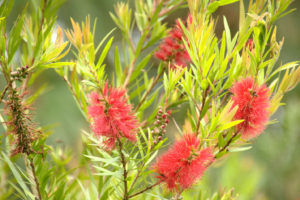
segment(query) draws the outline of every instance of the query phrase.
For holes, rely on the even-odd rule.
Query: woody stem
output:
[[[222,152],[227,149],[227,148],[231,143],[236,136],[237,136],[239,132],[237,130],[227,142],[224,147],[222,147],[216,155]]]
[[[124,191],[124,195],[123,200],[127,200],[129,199],[128,194],[127,176],[128,173],[126,167],[126,162],[125,157],[122,151],[123,150],[123,146],[122,143],[118,137],[117,140],[118,138],[119,152],[121,157],[121,161],[123,168],[123,175]]]
[[[162,181],[159,181],[154,184],[149,186],[142,190],[138,192],[128,196],[128,198],[131,198],[143,193],[146,191],[147,191],[160,184]]]
[[[197,121],[196,130],[197,135],[198,133],[200,128],[201,116],[203,112],[206,101],[206,99],[208,95],[209,91],[209,87],[208,86],[204,92],[202,102],[201,109],[199,113],[199,117]]]
[[[150,93],[154,87],[159,81],[159,80],[163,74],[165,70],[165,67],[163,67],[161,71],[156,77],[154,81],[153,80],[152,84],[145,93],[141,100],[135,109],[135,112],[137,112],[137,111],[142,105],[146,99],[147,97]]]
[[[32,172],[32,174],[34,178],[36,189],[38,196],[38,200],[42,200],[41,192],[40,189],[40,185],[37,177],[36,174],[35,166],[32,158],[29,158],[31,170]]]

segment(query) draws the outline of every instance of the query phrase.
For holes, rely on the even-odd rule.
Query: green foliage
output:
[[[6,20],[13,6],[13,1],[1,1],[0,6],[0,56],[1,74],[7,83],[1,94],[1,103],[5,103],[0,119],[7,133],[1,137],[0,185],[6,192],[0,191],[0,199],[131,199],[175,199],[186,198],[230,200],[238,198],[233,189],[214,192],[202,185],[195,189],[173,193],[157,186],[161,183],[156,180],[152,166],[159,154],[168,144],[168,138],[164,135],[156,136],[160,130],[157,123],[159,112],[182,112],[185,123],[182,128],[174,117],[170,116],[180,135],[187,133],[195,133],[201,140],[201,148],[210,147],[213,151],[216,162],[230,153],[246,151],[252,148],[250,142],[242,138],[235,127],[244,121],[234,119],[239,107],[234,107],[230,97],[230,89],[237,80],[247,77],[253,77],[258,84],[265,84],[270,88],[271,96],[269,113],[273,114],[282,105],[281,101],[285,93],[294,88],[300,80],[300,70],[296,61],[283,64],[277,63],[284,40],[277,42],[275,21],[294,10],[287,10],[292,0],[262,1],[250,1],[246,10],[244,0],[240,0],[239,32],[233,33],[224,16],[224,29],[219,39],[216,35],[215,30],[216,23],[212,14],[220,7],[237,2],[239,0],[197,1],[172,0],[168,1],[148,0],[135,0],[133,10],[128,3],[122,2],[116,4],[114,13],[109,13],[122,35],[122,40],[119,44],[115,39],[116,29],[111,30],[97,45],[96,38],[96,20],[92,25],[89,15],[80,25],[71,18],[72,30],[64,30],[68,41],[64,41],[64,32],[57,24],[56,13],[63,1],[57,0],[32,0],[16,18],[11,30],[7,30]],[[79,153],[60,147],[52,147],[45,144],[49,134],[46,128],[33,126],[26,128],[36,134],[28,146],[32,147],[33,152],[14,152],[19,155],[9,156],[14,145],[13,123],[15,116],[11,116],[6,110],[10,105],[9,99],[11,94],[17,94],[24,109],[19,110],[32,121],[29,106],[48,88],[45,84],[31,91],[35,82],[45,70],[54,70],[67,84],[82,114],[88,123],[92,121],[88,115],[89,95],[93,90],[102,95],[105,84],[114,87],[126,89],[126,95],[139,121],[139,128],[136,143],[127,142],[125,138],[117,137],[117,148],[107,152],[103,145],[104,138],[96,136],[90,131],[82,131],[82,145]],[[159,63],[153,59],[158,43],[169,35],[170,31],[164,20],[173,12],[182,8],[188,8],[190,13],[189,21],[179,20],[177,24],[182,30],[183,45],[192,61],[188,66],[180,70],[172,70],[172,63],[165,61]],[[249,175],[243,171],[237,173],[238,161],[233,159],[226,170],[230,175],[223,173],[220,177],[227,181],[226,188],[236,187],[245,194],[250,194],[255,188],[259,171]],[[240,174],[244,174],[249,180],[245,186],[231,184],[239,179]],[[113,71],[107,67],[110,57],[113,57]],[[250,47],[251,40],[254,47]],[[64,59],[69,54],[68,60]]]

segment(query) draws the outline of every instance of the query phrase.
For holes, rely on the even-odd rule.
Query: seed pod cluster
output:
[[[163,134],[164,136],[166,132],[166,128],[169,122],[169,121],[168,117],[170,116],[170,112],[169,111],[167,112],[163,111],[162,107],[160,106],[156,116],[156,119],[154,123],[154,127],[152,131],[152,134],[154,138],[153,142],[154,144],[155,145],[163,139]]]
[[[21,81],[26,78],[26,77],[28,74],[28,68],[30,67],[26,66],[24,66],[17,69],[17,70],[11,73],[11,78],[12,80]]]

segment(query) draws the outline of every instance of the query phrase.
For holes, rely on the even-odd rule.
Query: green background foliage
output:
[[[299,157],[300,148],[299,144],[300,140],[300,85],[291,92],[287,94],[284,100],[287,105],[280,108],[273,117],[278,119],[278,123],[269,126],[265,133],[257,138],[254,142],[253,147],[250,151],[230,154],[230,156],[208,170],[200,183],[199,183],[201,190],[211,194],[215,191],[229,190],[234,187],[234,192],[239,194],[239,199],[258,199],[262,200],[267,199],[296,199],[300,197],[300,155]],[[49,125],[55,128],[51,129],[53,133],[48,141],[51,144],[70,147],[79,152],[80,146],[80,135],[82,129],[89,129],[64,81],[53,71],[48,71],[34,84],[39,85],[46,83],[48,84],[48,89],[45,94],[40,97],[35,105],[36,119],[42,126]],[[114,0],[66,0],[65,4],[61,7],[58,13],[58,22],[64,29],[71,28],[70,16],[76,21],[83,21],[88,14],[94,19],[97,18],[97,24],[95,40],[98,42],[111,30],[116,27],[108,13],[113,11],[113,5],[118,1]],[[300,50],[300,9],[300,1],[296,1],[290,6],[299,9],[281,19],[277,22],[278,28],[278,39],[284,36],[285,40],[279,63],[283,63],[294,60],[299,60]],[[232,32],[238,28],[238,14],[239,12],[238,3],[232,5],[223,7],[216,12],[217,16],[225,15],[228,21]],[[8,20],[12,22],[17,14],[19,14],[24,5],[24,1],[16,1],[12,14]],[[174,14],[166,20],[171,27],[176,18],[181,16],[185,17],[186,13],[184,11]],[[113,47],[106,61],[107,65],[107,69],[112,69],[113,63]],[[222,23],[222,18],[219,18],[216,29],[220,36],[223,29]],[[184,197],[191,197],[200,191],[191,191],[184,194]],[[120,30],[114,32],[115,38],[114,42],[117,43],[120,37]],[[168,134],[176,135],[176,129],[169,128]],[[2,88],[2,82],[0,86]]]

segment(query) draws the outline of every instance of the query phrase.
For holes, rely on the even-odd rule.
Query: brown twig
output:
[[[42,198],[40,190],[40,185],[38,179],[36,175],[35,164],[34,166],[33,159],[31,158],[29,158],[30,162],[31,172],[32,170],[32,175],[33,175],[36,187],[36,190],[38,194],[38,199],[41,200],[42,200]]]
[[[76,94],[76,93],[72,85],[69,80],[68,80],[66,76],[63,77],[64,80],[67,84],[72,94],[77,101],[80,106],[80,107],[82,110],[83,112],[85,110],[81,102],[80,101],[80,100]]]
[[[9,87],[9,85],[7,85],[4,89],[2,93],[1,94],[0,101],[1,103],[3,99],[5,95],[5,94],[7,91]]]
[[[136,53],[136,48],[134,44],[133,40],[129,31],[128,30],[127,36],[128,34],[128,40],[131,48],[134,54]]]
[[[41,15],[42,13],[40,23],[37,36],[39,39],[39,36],[42,31],[45,19],[44,20],[45,16],[44,17],[47,4],[47,0],[44,0],[43,4],[44,4],[42,8]],[[27,76],[22,85],[22,92],[26,91],[28,82],[30,78],[32,73],[30,71]],[[32,65],[33,67],[35,61],[35,57],[33,56],[31,60],[30,66],[28,67],[32,68]]]
[[[220,149],[218,153],[216,155],[222,152],[227,149],[227,148],[231,143],[233,139],[237,136],[239,132],[237,130],[227,142],[224,147]],[[215,157],[216,159],[216,156]]]
[[[127,177],[128,171],[127,173],[126,164],[126,160],[124,155],[122,151],[123,150],[123,146],[122,143],[118,137],[117,140],[118,138],[119,152],[121,157],[121,161],[123,168],[123,175],[124,191],[124,195],[123,200],[127,200],[129,199],[128,192]]]
[[[135,109],[135,112],[137,112],[137,111],[141,106],[143,104],[147,97],[150,93],[154,87],[156,85],[163,74],[164,70],[165,72],[165,67],[163,67],[161,71],[156,77],[154,81],[153,80],[152,84],[145,93],[141,100]]]
[[[202,113],[204,108],[207,96],[209,91],[209,87],[208,86],[204,92],[204,95],[203,96],[201,108],[199,113],[199,117],[197,121],[196,129],[196,133],[198,134],[200,126],[201,118]]]
[[[124,86],[122,87],[126,88],[130,81],[131,76],[133,72],[136,61],[136,57],[130,64],[126,78],[124,82]]]
[[[159,181],[154,184],[149,186],[142,190],[138,192],[128,196],[128,198],[131,198],[143,193],[146,191],[147,191],[160,184],[162,181]]]
[[[141,172],[142,172],[142,171],[143,166],[144,168],[145,162],[143,162],[140,169],[138,169],[137,173],[132,183],[129,188],[129,192],[131,190],[137,181],[139,177]]]
[[[159,13],[159,17],[164,17],[162,16],[166,15],[171,12],[177,9],[180,5],[184,3],[186,1],[183,1],[179,2],[176,6],[169,8],[164,9]]]

